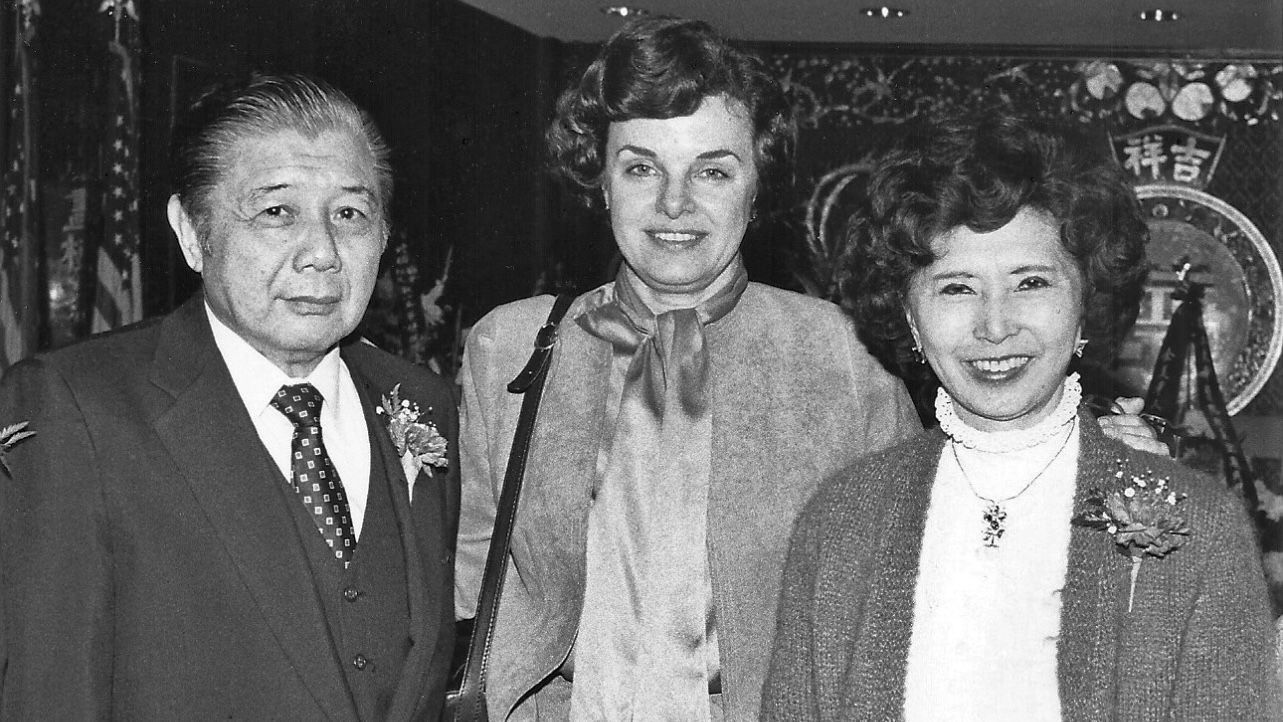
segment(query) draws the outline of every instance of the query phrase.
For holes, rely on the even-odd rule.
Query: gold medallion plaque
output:
[[[1230,415],[1239,412],[1260,392],[1276,366],[1283,346],[1283,278],[1275,253],[1257,227],[1237,209],[1212,195],[1183,185],[1160,183],[1136,187],[1152,235],[1148,251],[1151,272],[1137,322],[1120,353],[1120,375],[1127,386],[1142,392],[1147,388],[1159,348],[1177,302],[1171,297],[1177,281],[1174,268],[1182,258],[1189,257],[1195,270],[1192,279],[1207,286],[1204,298],[1204,321],[1212,349],[1213,361]]]

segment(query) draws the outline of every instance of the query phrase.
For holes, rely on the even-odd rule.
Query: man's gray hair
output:
[[[170,158],[174,192],[195,223],[200,237],[205,238],[209,216],[209,194],[224,174],[234,143],[246,138],[293,130],[311,139],[327,131],[348,132],[365,142],[375,161],[377,201],[381,208],[385,235],[388,229],[393,182],[389,148],[370,115],[354,103],[347,95],[323,81],[297,74],[256,74],[242,80],[213,87],[195,102],[175,127]]]

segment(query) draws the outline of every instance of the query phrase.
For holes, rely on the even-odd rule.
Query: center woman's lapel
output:
[[[512,554],[533,599],[542,601],[542,620],[527,620],[532,634],[550,637],[543,640],[529,639],[531,649],[549,645],[558,655],[569,649],[582,600],[585,575],[587,522],[600,444],[610,436],[611,424],[604,417],[607,386],[612,356],[610,345],[588,334],[573,321],[582,310],[576,303],[559,327],[558,338],[539,409],[521,496],[517,523],[512,540]],[[550,661],[537,654],[516,664],[527,668],[519,676],[537,676],[553,670],[544,668]]]

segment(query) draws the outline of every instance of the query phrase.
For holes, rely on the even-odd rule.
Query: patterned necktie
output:
[[[310,384],[284,385],[271,400],[271,405],[289,419],[295,427],[292,442],[292,485],[313,517],[319,531],[336,556],[346,567],[351,561],[356,545],[348,503],[338,473],[325,450],[321,434],[320,418],[323,396]]]

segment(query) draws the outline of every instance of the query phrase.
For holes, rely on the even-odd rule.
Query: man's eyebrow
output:
[[[341,188],[344,192],[364,195],[373,198],[375,195],[372,189],[362,183],[358,185],[344,186]]]
[[[250,200],[267,194],[290,187],[290,184],[286,183],[276,183],[252,188],[249,194]]]
[[[252,188],[248,196],[252,200],[274,192],[292,187],[292,184],[286,183],[276,183]],[[370,198],[375,198],[375,193],[369,186],[362,184],[342,186],[341,190],[346,193],[352,193],[366,196]]]

